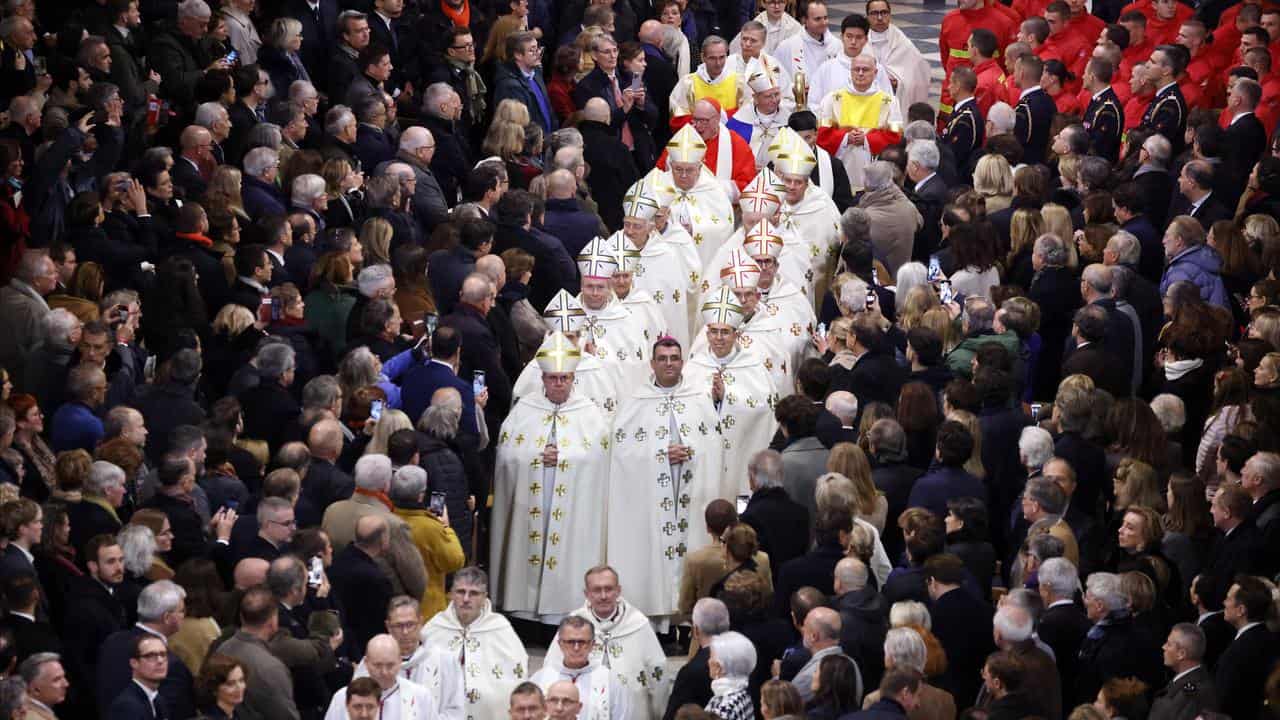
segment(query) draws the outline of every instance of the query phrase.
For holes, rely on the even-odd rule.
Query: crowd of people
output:
[[[644,0],[180,0],[5,0],[0,18],[0,653],[0,720],[659,720],[956,720],[1267,720],[1280,705],[1280,142],[1280,7],[1256,1],[960,0],[940,24],[942,86],[886,0],[870,0],[832,26],[826,2]]]

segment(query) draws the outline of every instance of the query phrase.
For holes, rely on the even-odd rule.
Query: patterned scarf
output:
[[[471,64],[455,59],[449,58],[447,62],[462,74],[466,92],[463,101],[473,122],[479,122],[484,116],[486,105],[485,99],[488,89],[480,75]]]

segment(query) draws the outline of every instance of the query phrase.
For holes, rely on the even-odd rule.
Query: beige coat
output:
[[[391,580],[394,594],[406,594],[421,601],[427,591],[427,574],[425,566],[405,521],[392,513],[379,499],[358,492],[349,499],[337,502],[329,506],[323,517],[322,528],[330,538],[335,555],[352,542],[358,520],[367,515],[378,515],[387,521],[390,532],[390,553],[374,559]]]
[[[697,600],[709,596],[712,586],[727,574],[730,569],[727,565],[723,543],[716,542],[711,545],[700,548],[686,555],[681,579],[678,604],[679,612],[684,615],[690,614]],[[768,555],[762,551],[757,551],[754,557],[759,573],[772,589],[771,573]]]
[[[923,682],[920,687],[919,702],[915,709],[907,713],[907,720],[955,720],[957,712],[953,696],[948,692]],[[865,697],[863,705],[864,711],[880,699],[880,691],[876,690]]]
[[[886,187],[864,193],[857,206],[869,215],[871,240],[876,256],[883,259],[890,278],[880,278],[881,285],[892,285],[899,267],[910,260],[915,233],[924,224],[920,213],[899,187],[892,184]]]

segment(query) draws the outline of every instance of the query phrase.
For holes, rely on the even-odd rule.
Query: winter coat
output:
[[[871,230],[871,239],[875,256],[883,262],[890,274],[895,277],[899,267],[910,260],[915,233],[920,229],[923,219],[917,208],[895,184],[885,188],[864,192],[857,205],[868,214]]]
[[[1230,308],[1228,295],[1220,275],[1222,261],[1217,252],[1206,244],[1200,244],[1185,250],[1170,260],[1161,279],[1159,288],[1162,296],[1166,294],[1170,285],[1175,282],[1184,280],[1192,282],[1199,288],[1201,297],[1205,301],[1226,308]]]
[[[451,526],[457,535],[466,555],[470,557],[473,522],[472,514],[467,508],[467,500],[470,490],[463,463],[459,455],[447,442],[430,435],[419,433],[419,464],[426,470],[429,481],[429,492],[444,492]]]

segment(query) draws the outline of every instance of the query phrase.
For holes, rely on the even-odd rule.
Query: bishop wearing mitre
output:
[[[780,130],[786,127],[792,110],[786,102],[787,92],[774,73],[768,71],[759,59],[753,59],[745,67],[746,82],[752,93],[752,102],[748,103],[726,122],[726,127],[746,140],[751,148],[757,168],[763,167],[767,160],[767,150]]]
[[[703,165],[708,145],[691,126],[686,126],[678,131],[667,144],[668,166],[667,177],[657,179],[672,188],[674,195],[670,205],[669,219],[689,234],[698,253],[700,267],[704,267],[720,246],[734,232],[734,215],[732,203],[723,185],[712,172]]]
[[[791,237],[797,238],[804,244],[809,260],[808,282],[804,287],[811,308],[815,308],[817,300],[824,296],[835,266],[841,245],[840,212],[831,197],[811,180],[816,158],[812,148],[793,130],[786,128],[770,148],[770,156],[774,170],[785,186],[785,193],[779,215],[779,226]],[[769,298],[769,282],[762,283],[765,296]]]
[[[646,290],[636,288],[634,282],[636,265],[641,252],[620,231],[608,237],[606,241],[616,260],[616,267],[610,279],[610,286],[615,298],[647,328],[649,337],[656,338],[666,333],[667,322],[654,297]]]
[[[602,362],[594,353],[594,347],[585,347],[581,332],[587,318],[586,313],[578,299],[561,288],[543,311],[542,317],[549,333],[560,332],[582,353],[573,374],[575,397],[585,397],[598,405],[604,412],[607,418],[611,418],[616,407],[616,401],[619,384],[619,370],[616,364]],[[514,384],[512,402],[517,403],[526,396],[544,393],[543,370],[535,360],[526,365]]]
[[[502,426],[496,447],[491,555],[497,580],[496,602],[503,611],[527,619],[555,625],[581,601],[576,590],[579,577],[604,559],[605,517],[599,510],[606,505],[609,489],[610,426],[604,412],[591,400],[574,392],[574,374],[582,357],[580,349],[561,332],[549,334],[534,357],[541,372],[542,392],[528,395],[514,406]]]
[[[741,250],[747,233],[754,229],[763,227],[765,231],[779,238],[784,243],[778,261],[780,274],[794,285],[804,289],[812,299],[813,275],[809,245],[779,225],[781,206],[787,190],[782,181],[769,167],[765,167],[757,175],[739,197],[742,224],[722,246],[704,272],[704,277],[716,278],[720,269],[728,263],[728,254],[735,250]],[[711,286],[709,281],[704,280],[704,289],[709,290]]]
[[[776,388],[759,350],[739,346],[739,329],[746,320],[743,308],[730,288],[721,285],[707,295],[701,309],[708,347],[691,355],[686,371],[690,383],[708,389],[716,406],[726,446],[724,457],[724,478],[737,484],[730,495],[750,494],[747,484],[747,465],[755,450],[769,445],[778,427],[773,411],[777,398]]]
[[[723,442],[718,414],[708,390],[685,379],[683,347],[673,338],[663,337],[654,344],[651,363],[652,374],[648,383],[629,388],[616,413],[611,456],[613,482],[608,496],[608,562],[623,577],[642,578],[628,599],[650,618],[664,620],[676,615],[679,584],[685,554],[709,542],[702,510],[712,499],[734,496],[736,484],[723,476]]]
[[[649,316],[635,314],[618,300],[611,288],[612,277],[618,268],[616,253],[607,239],[598,237],[587,244],[577,258],[581,277],[579,301],[586,315],[583,331],[587,339],[594,347],[595,354],[603,363],[618,368],[621,383],[636,382],[647,375],[646,367],[651,345],[658,329],[646,326]]]
[[[820,102],[817,112],[819,128],[817,144],[845,165],[851,187],[856,191],[863,189],[863,169],[886,147],[901,140],[902,112],[894,95],[875,85],[876,61],[874,57],[865,53],[852,58],[850,66],[850,80],[846,86],[827,93]]]

